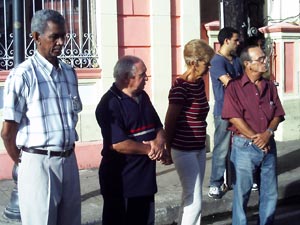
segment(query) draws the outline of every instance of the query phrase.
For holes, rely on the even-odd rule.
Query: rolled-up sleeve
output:
[[[235,91],[235,85],[238,83],[233,83],[231,81],[225,90],[224,101],[224,103],[222,111],[222,118],[227,120],[231,118],[243,118],[243,110],[240,103],[237,95]]]

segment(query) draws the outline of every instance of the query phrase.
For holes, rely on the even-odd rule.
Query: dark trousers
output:
[[[131,198],[127,198],[112,196],[103,196],[104,202],[103,206],[102,225],[154,225],[154,195],[150,196],[136,197]]]

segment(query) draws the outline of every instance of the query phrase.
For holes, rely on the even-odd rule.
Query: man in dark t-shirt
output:
[[[223,27],[218,34],[218,40],[221,46],[219,51],[215,55],[211,61],[210,73],[215,101],[213,110],[215,130],[214,133],[214,145],[212,154],[212,166],[210,180],[210,186],[208,196],[217,199],[222,197],[225,192],[223,187],[224,179],[224,173],[226,169],[226,157],[230,147],[230,131],[227,130],[228,125],[228,121],[222,119],[221,114],[223,106],[225,88],[230,80],[242,74],[243,70],[238,57],[236,57],[236,51],[239,44],[239,33],[237,30],[230,27]]]
[[[142,60],[134,56],[125,56],[119,59],[115,66],[114,71],[115,82],[112,86],[102,98],[96,109],[96,117],[102,133],[103,141],[102,160],[100,166],[99,173],[101,192],[104,200],[103,213],[103,225],[109,225],[113,224],[124,225],[143,225],[154,224],[154,195],[157,191],[156,176],[156,160],[161,159],[165,148],[165,137],[161,122],[148,96],[144,90],[145,83],[147,79],[146,71],[146,67]]]

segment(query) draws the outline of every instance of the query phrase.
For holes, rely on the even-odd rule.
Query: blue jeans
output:
[[[233,136],[233,140],[231,156],[231,161],[234,165],[235,174],[235,178],[233,182],[233,188],[234,194],[232,216],[232,224],[237,225],[246,225],[247,223],[246,213],[247,205],[250,195],[253,182],[253,172],[258,168],[260,168],[260,175],[261,183],[259,196],[259,220],[258,224],[262,225],[273,224],[274,217],[276,206],[278,193],[277,190],[277,177],[276,170],[277,162],[276,145],[274,139],[270,139],[271,150],[267,153],[265,153],[248,139],[237,136]]]
[[[226,158],[230,145],[230,138],[231,132],[227,130],[228,125],[228,121],[221,118],[221,116],[215,116],[214,119],[215,130],[214,135],[214,144],[212,160],[212,165],[210,181],[210,186],[220,187],[224,182],[224,174],[226,167]]]

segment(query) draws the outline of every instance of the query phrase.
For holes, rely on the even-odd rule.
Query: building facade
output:
[[[207,40],[215,48],[217,40],[216,36],[220,27],[218,20],[219,16],[219,1],[201,0],[117,0],[113,1],[101,0],[23,0],[24,4],[25,26],[24,39],[26,43],[25,56],[30,56],[35,48],[31,40],[29,28],[30,19],[34,11],[41,8],[52,8],[58,10],[66,17],[68,30],[65,50],[61,58],[75,67],[79,77],[79,89],[84,107],[81,113],[77,129],[80,138],[76,146],[76,152],[80,168],[98,167],[101,160],[102,138],[94,114],[95,108],[101,97],[111,85],[114,80],[112,74],[114,65],[120,56],[130,54],[141,57],[148,67],[147,74],[150,78],[145,88],[149,95],[163,122],[168,103],[168,92],[175,77],[184,70],[184,63],[182,55],[182,48],[186,42],[197,37]],[[282,4],[283,0],[266,0],[264,5],[265,25],[262,29],[269,41],[271,63],[274,80],[279,83],[278,89],[287,114],[285,122],[280,127],[275,137],[279,140],[300,139],[300,122],[299,113],[300,109],[299,40],[299,1],[291,0],[291,4]],[[7,13],[0,13],[4,18],[0,18],[0,118],[2,118],[3,97],[3,85],[9,71],[13,66],[12,38],[11,33],[12,27],[11,12],[12,0],[1,0],[0,5],[0,10]],[[5,150],[2,140],[0,140],[0,179],[11,178],[12,163]],[[213,128],[214,130],[211,110],[208,119],[208,152],[212,142]],[[214,103],[208,75],[205,79],[211,109]],[[286,7],[291,7],[293,11]],[[286,10],[290,14],[285,14]]]

